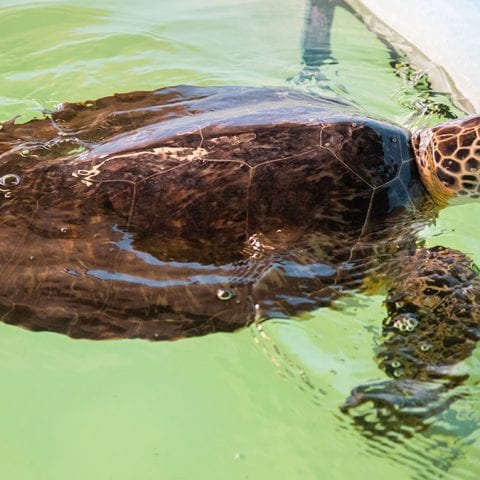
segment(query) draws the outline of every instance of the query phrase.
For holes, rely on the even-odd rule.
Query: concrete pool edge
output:
[[[400,15],[400,10],[408,7],[402,2],[394,1],[386,3],[376,0],[347,0],[350,5],[359,13],[363,21],[368,28],[391,43],[395,47],[404,52],[419,71],[427,73],[432,85],[436,90],[451,92],[454,102],[469,114],[473,114],[480,109],[480,87],[475,87],[473,81],[465,82],[465,65],[461,65],[461,57],[455,62],[434,54],[432,45],[436,45],[435,33],[432,33],[430,48],[424,41],[425,37],[412,38],[412,33],[415,29],[415,24],[405,15]],[[432,21],[429,32],[436,26]],[[441,32],[436,32],[437,37]],[[417,17],[417,22],[421,19]]]

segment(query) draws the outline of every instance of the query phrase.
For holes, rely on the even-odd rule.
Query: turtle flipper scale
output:
[[[351,410],[370,402],[376,410],[382,410],[385,414],[376,417],[374,423],[380,421],[384,424],[394,425],[393,417],[402,424],[415,422],[417,426],[424,426],[425,419],[446,409],[458,397],[452,389],[465,381],[469,376],[454,367],[471,355],[480,337],[480,278],[470,259],[464,253],[440,246],[431,248],[419,248],[407,262],[401,262],[405,270],[391,285],[386,301],[388,315],[384,321],[381,346],[377,358],[378,365],[393,379],[373,384],[360,386],[355,389],[342,407],[342,411],[351,412],[356,421],[363,419],[363,415],[359,416]]]

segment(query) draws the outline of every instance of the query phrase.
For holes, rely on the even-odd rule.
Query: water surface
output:
[[[139,341],[93,342],[72,340],[56,334],[28,332],[0,323],[0,380],[2,387],[0,425],[0,475],[12,479],[106,479],[267,478],[316,479],[328,474],[330,478],[425,478],[474,479],[480,474],[480,400],[480,357],[478,353],[461,365],[472,375],[461,391],[465,396],[433,420],[426,432],[366,438],[338,408],[354,386],[386,378],[372,359],[379,338],[384,310],[381,297],[354,296],[343,299],[343,308],[321,310],[307,320],[277,320],[264,325],[261,333],[253,327],[234,334],[221,334],[169,343],[150,343]],[[106,0],[29,2],[1,0],[0,21],[3,43],[0,55],[0,118],[5,119],[18,115],[25,121],[63,101],[81,101],[120,92],[151,89],[183,83],[206,85],[291,85],[301,68],[301,41],[305,11],[304,1],[181,0],[174,2],[143,0],[134,2]],[[402,124],[412,123],[413,105],[425,99],[404,77],[394,75],[386,46],[346,12],[339,11],[335,20],[332,41],[338,64],[327,67],[332,88],[357,102],[364,110]],[[436,225],[423,233],[429,245],[442,244],[461,249],[480,263],[478,205],[445,209]],[[457,112],[445,95],[437,94],[433,101]],[[442,114],[422,118],[422,123],[434,123]],[[299,88],[318,87],[302,84]]]

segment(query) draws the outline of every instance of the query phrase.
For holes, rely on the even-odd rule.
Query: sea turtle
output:
[[[0,274],[1,320],[37,330],[51,330],[82,338],[130,338],[169,339],[237,329],[260,319],[290,315],[327,305],[346,289],[362,289],[366,284],[412,282],[389,297],[389,308],[397,311],[402,300],[396,297],[406,290],[431,311],[438,296],[451,295],[459,282],[470,288],[473,278],[467,258],[449,250],[415,250],[415,234],[452,198],[478,199],[480,171],[480,117],[470,117],[411,134],[403,128],[352,113],[352,106],[288,89],[180,86],[161,90],[117,95],[81,104],[63,104],[50,118],[21,124],[3,123],[0,133],[1,237],[3,267]],[[415,265],[404,280],[404,264]]]
[[[373,291],[378,284],[388,287],[385,351],[380,357],[381,366],[394,378],[426,380],[442,374],[445,368],[470,354],[478,338],[480,319],[480,283],[467,257],[455,250],[417,246],[416,234],[452,199],[477,199],[480,191],[480,117],[470,117],[413,133],[384,121],[361,115],[346,103],[285,88],[179,86],[152,91],[121,94],[82,103],[65,103],[45,118],[24,123],[4,122],[0,129],[0,240],[1,244],[0,307],[2,321],[35,330],[51,331],[88,339],[136,338],[166,340],[232,330],[273,317],[289,316],[328,305],[347,290]],[[346,407],[374,398],[378,391],[357,390]]]

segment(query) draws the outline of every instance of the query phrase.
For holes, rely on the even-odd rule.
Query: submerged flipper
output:
[[[336,7],[346,2],[339,0],[311,0],[304,33],[303,48],[303,63],[306,68],[318,68],[327,63],[337,63],[332,56],[330,39],[333,20]]]
[[[408,46],[408,42],[373,15],[364,15],[369,11],[362,7],[362,11],[356,9],[349,3],[358,3],[342,0],[310,0],[305,20],[302,61],[302,70],[289,80],[300,86],[305,86],[337,98],[339,90],[342,97],[351,97],[348,90],[328,67],[338,63],[331,44],[332,30],[336,12],[340,9],[354,17],[383,44],[387,57],[388,64],[385,68],[391,68],[393,74],[401,79],[403,86],[394,94],[400,104],[413,112],[407,121],[408,125],[423,126],[426,118],[433,116],[440,120],[456,118],[464,112],[473,112],[474,110],[470,103],[461,96],[443,68],[433,63],[413,46]],[[355,98],[349,98],[350,103],[355,103]],[[432,77],[435,85],[432,87]],[[359,69],[364,68],[359,64]]]
[[[384,323],[383,338],[384,351],[380,352],[378,359],[381,367],[391,376],[398,378],[412,378],[418,380],[430,380],[449,377],[451,369],[454,365],[471,355],[480,337],[480,279],[476,271],[471,267],[471,262],[463,253],[443,247],[418,250],[408,268],[407,276],[392,288],[387,299],[388,316]]]
[[[352,15],[369,29],[362,16],[355,10],[345,0],[310,0],[304,30],[302,62],[304,69],[299,74],[296,79],[297,83],[314,78],[317,80],[327,80],[322,71],[322,66],[330,64],[336,64],[337,61],[332,53],[331,38],[332,27],[337,7],[345,10]],[[396,63],[405,55],[392,45],[387,38],[377,32],[372,32],[384,45],[392,62]]]
[[[378,365],[394,380],[356,387],[342,409],[347,412],[354,407],[370,402],[384,413],[368,426],[374,427],[375,421],[394,426],[396,421],[422,426],[425,419],[444,410],[457,398],[452,389],[466,380],[468,375],[454,367],[472,354],[480,337],[480,277],[467,256],[460,252],[442,247],[429,248],[421,248],[404,264],[405,272],[391,287],[386,301],[388,315],[384,322],[381,349],[377,356]],[[352,414],[366,427],[363,415]]]

